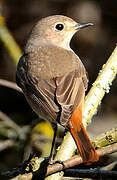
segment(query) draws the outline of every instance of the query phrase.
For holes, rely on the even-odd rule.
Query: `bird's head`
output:
[[[52,44],[63,48],[67,49],[71,48],[69,46],[71,39],[76,32],[83,28],[93,25],[92,23],[85,23],[81,24],[76,22],[70,18],[65,16],[59,15],[53,15],[55,16],[51,16],[44,18],[41,20],[33,27],[32,32],[30,38],[32,38],[34,41],[35,39],[37,44],[38,42],[38,40],[42,39],[44,41]]]

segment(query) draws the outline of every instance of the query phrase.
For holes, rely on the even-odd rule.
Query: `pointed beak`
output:
[[[82,29],[86,27],[91,26],[94,24],[92,23],[80,23],[82,24],[78,23],[75,25],[75,29],[78,30]]]

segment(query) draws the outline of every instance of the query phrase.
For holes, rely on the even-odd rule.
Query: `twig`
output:
[[[87,178],[85,177],[89,178],[93,178],[106,177],[114,177],[112,178],[117,177],[117,171],[110,171],[102,170],[98,168],[94,168],[96,169],[68,169],[63,172],[65,172],[65,176],[76,177],[85,178],[83,177]]]
[[[79,180],[81,179],[74,177],[76,178],[72,177],[62,177],[62,179],[60,180]],[[89,179],[83,179],[86,180],[92,180],[88,178]]]
[[[15,142],[13,140],[7,139],[9,140],[0,141],[0,151],[2,151],[15,145],[14,144]]]
[[[6,137],[15,139],[18,138],[21,140],[25,140],[31,129],[30,130],[30,126],[26,125],[28,126],[19,127],[21,126],[18,125],[12,120],[4,113],[0,111],[0,120],[2,120],[0,124],[0,134]],[[8,128],[9,127],[11,128]]]
[[[110,170],[114,169],[115,166],[117,166],[117,161],[115,161],[106,166],[99,168],[102,170],[106,170],[110,171]]]
[[[31,180],[33,175],[31,174],[33,173],[27,173],[29,174],[20,175],[16,177],[11,179],[12,180]]]
[[[104,94],[109,92],[110,85],[111,85],[117,73],[117,46],[108,60],[106,64],[103,65],[102,69],[99,74],[91,89],[86,98],[84,106],[83,117],[83,122],[85,127],[87,127],[87,126],[91,121],[92,116],[96,114],[98,106],[101,104],[101,101],[104,96]],[[63,161],[68,159],[71,158],[72,154],[73,154],[75,149],[76,149],[76,146],[73,139],[70,135],[69,132],[64,138],[64,139],[60,147],[59,146],[59,150],[56,155],[55,160],[61,160]],[[60,174],[55,174],[45,179],[48,180],[57,180],[61,179],[62,175]]]
[[[4,18],[0,13],[0,40],[1,40],[8,51],[13,60],[14,64],[16,65],[18,61],[21,56],[21,51],[18,45],[15,41],[13,37],[10,32],[6,26]]]
[[[0,136],[2,136],[4,138],[13,139],[17,139],[18,137],[18,133],[15,132],[17,131],[15,131],[11,128],[7,127],[5,124],[4,125],[2,121],[0,124]]]
[[[110,154],[116,152],[117,152],[117,143],[110,145],[106,147],[104,147],[100,149],[96,150],[96,151],[99,156],[99,157]],[[69,160],[65,161],[64,164],[64,169],[72,167],[79,164],[83,163],[83,162],[80,156],[78,155],[75,156]],[[55,164],[56,167],[52,168],[52,166],[48,167],[47,174],[48,175],[55,173],[54,168],[58,171],[59,171],[63,170],[63,166],[60,164]],[[60,170],[57,170],[58,169]]]
[[[79,164],[83,163],[82,158],[78,155],[76,155],[70,159],[63,162],[64,163],[64,167],[62,164],[58,163],[51,165],[50,164],[47,168],[47,171],[46,176],[48,176],[54,173],[59,172],[60,175],[61,171],[74,166]],[[99,157],[110,154],[116,152],[117,152],[117,143],[110,145],[97,150],[95,151],[98,153]],[[38,178],[40,175],[40,173],[42,173],[40,169],[38,169],[40,167],[39,162],[40,163],[44,160],[43,159],[39,161],[39,158],[35,157],[31,159],[31,165],[30,162],[27,168],[26,166],[27,171],[32,167],[30,166],[33,166],[32,170],[34,171],[32,172],[36,172],[36,169],[38,172]],[[28,173],[24,175],[26,176],[24,177],[29,176],[27,175],[31,173]],[[12,180],[15,180],[16,176],[15,178],[12,178]],[[35,165],[35,170],[34,168]],[[37,166],[36,164],[37,162]],[[28,168],[29,166],[30,168]]]
[[[0,120],[3,120],[5,124],[9,127],[13,128],[15,131],[16,132],[19,134],[21,132],[21,128],[12,120],[4,113],[1,111],[0,112]]]
[[[101,134],[94,138],[92,138],[92,140],[93,144],[96,149],[99,148],[104,147],[110,144],[111,142],[111,144],[115,142],[117,142],[117,128],[113,128],[110,130],[106,131],[106,132]]]
[[[4,86],[15,90],[21,93],[22,93],[22,90],[15,84],[17,83],[12,82],[2,79],[0,79],[0,86]]]

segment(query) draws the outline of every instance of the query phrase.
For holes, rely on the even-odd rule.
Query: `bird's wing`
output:
[[[57,112],[59,111],[58,107],[55,103],[54,101],[55,87],[55,81],[52,79],[47,81],[43,80],[42,79],[38,77],[38,78],[31,76],[27,73],[27,64],[26,55],[23,55],[20,59],[18,65],[16,75],[16,79],[17,85],[21,87],[28,102],[36,113],[39,115],[40,114],[45,117],[45,115],[50,116],[50,118],[55,120],[57,116]]]
[[[68,124],[68,122],[77,106],[79,106],[81,101],[84,99],[85,91],[87,87],[88,81],[86,74],[85,72],[84,74],[84,67],[82,63],[80,62],[78,62],[82,64],[80,64],[78,65],[78,69],[74,70],[74,71],[67,74],[65,76],[59,77],[56,80],[56,85],[57,87],[56,92],[56,96],[57,102],[61,105],[61,109],[60,124],[64,126],[65,128]]]

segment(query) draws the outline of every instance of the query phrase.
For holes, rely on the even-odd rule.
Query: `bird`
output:
[[[34,25],[28,35],[26,43],[24,47],[23,54],[19,60],[17,67],[16,74],[16,81],[17,85],[21,88],[27,101],[31,107],[36,113],[39,116],[50,122],[53,128],[54,132],[53,140],[51,149],[49,157],[50,161],[52,160],[53,150],[54,145],[57,131],[57,123],[58,123],[70,132],[75,142],[82,159],[85,164],[91,164],[94,162],[98,161],[99,157],[95,150],[89,137],[83,125],[82,118],[82,111],[84,102],[85,92],[87,90],[88,84],[87,72],[81,60],[70,47],[70,43],[72,38],[75,33],[82,29],[94,25],[91,23],[78,23],[71,18],[63,15],[53,15],[41,19]]]

